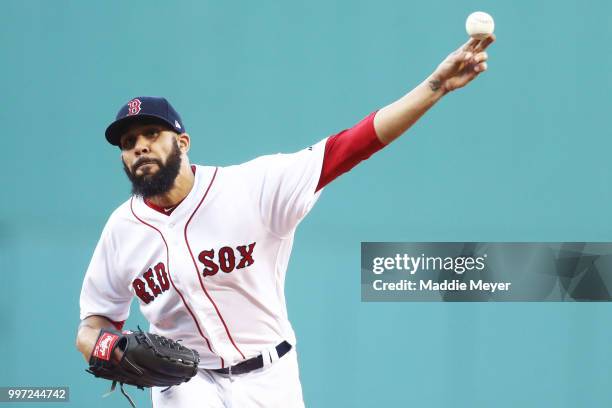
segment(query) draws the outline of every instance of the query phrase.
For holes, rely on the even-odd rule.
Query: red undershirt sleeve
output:
[[[119,322],[115,321],[111,321],[111,322],[117,330],[121,331],[124,325],[125,321],[121,321]]]
[[[358,163],[368,158],[374,153],[386,146],[377,138],[373,123],[376,112],[372,112],[361,121],[354,126],[328,138],[326,143],[321,174],[316,190],[317,192],[336,178],[355,167]]]

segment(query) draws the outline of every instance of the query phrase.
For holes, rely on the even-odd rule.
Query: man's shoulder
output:
[[[130,197],[116,208],[112,212],[108,218],[105,228],[112,228],[122,224],[131,220],[134,218],[132,210],[132,203],[133,197]]]
[[[230,177],[238,175],[243,176],[256,173],[258,168],[264,167],[272,159],[270,158],[276,155],[266,155],[257,157],[243,163],[215,166],[195,165],[198,172],[202,174],[210,174],[217,173],[217,177],[221,176],[224,177]]]
[[[322,155],[327,137],[316,143],[296,151],[287,153],[279,152],[261,155],[253,158],[241,163],[222,166],[208,166],[196,165],[197,168],[209,168],[218,169],[223,173],[239,173],[243,172],[250,173],[257,172],[257,170],[264,170],[268,168],[280,166],[297,161],[302,157],[316,156],[318,152]]]
[[[259,168],[264,168],[269,166],[276,162],[281,161],[286,154],[280,153],[273,153],[271,154],[261,155],[240,163],[226,165],[224,166],[216,166],[219,170],[225,173],[244,172],[251,172]]]

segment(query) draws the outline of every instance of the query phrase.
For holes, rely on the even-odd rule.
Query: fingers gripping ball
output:
[[[466,21],[466,30],[469,36],[473,38],[480,39],[486,38],[494,32],[495,25],[492,16],[487,13],[481,11],[477,11],[469,15]]]
[[[168,338],[139,330],[135,332],[120,332],[113,330],[102,329],[94,347],[90,358],[88,371],[95,376],[113,381],[111,392],[115,387],[116,383],[120,383],[122,392],[132,402],[123,389],[123,384],[133,385],[139,388],[158,386],[168,387],[180,384],[189,380],[196,375],[200,359],[197,351],[185,347],[175,341]],[[118,362],[113,357],[116,349],[121,350],[122,355]]]

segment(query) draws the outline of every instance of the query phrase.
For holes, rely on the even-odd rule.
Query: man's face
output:
[[[120,141],[121,155],[125,172],[132,183],[132,194],[146,198],[167,193],[173,186],[175,180],[179,173],[181,164],[181,151],[177,142],[177,133],[169,130],[166,126],[159,124],[141,124],[132,124],[121,137]]]

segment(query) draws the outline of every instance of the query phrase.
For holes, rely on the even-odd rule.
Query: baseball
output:
[[[494,32],[494,21],[491,15],[487,13],[481,11],[477,11],[469,15],[466,21],[466,30],[469,36],[478,39],[485,38]]]

